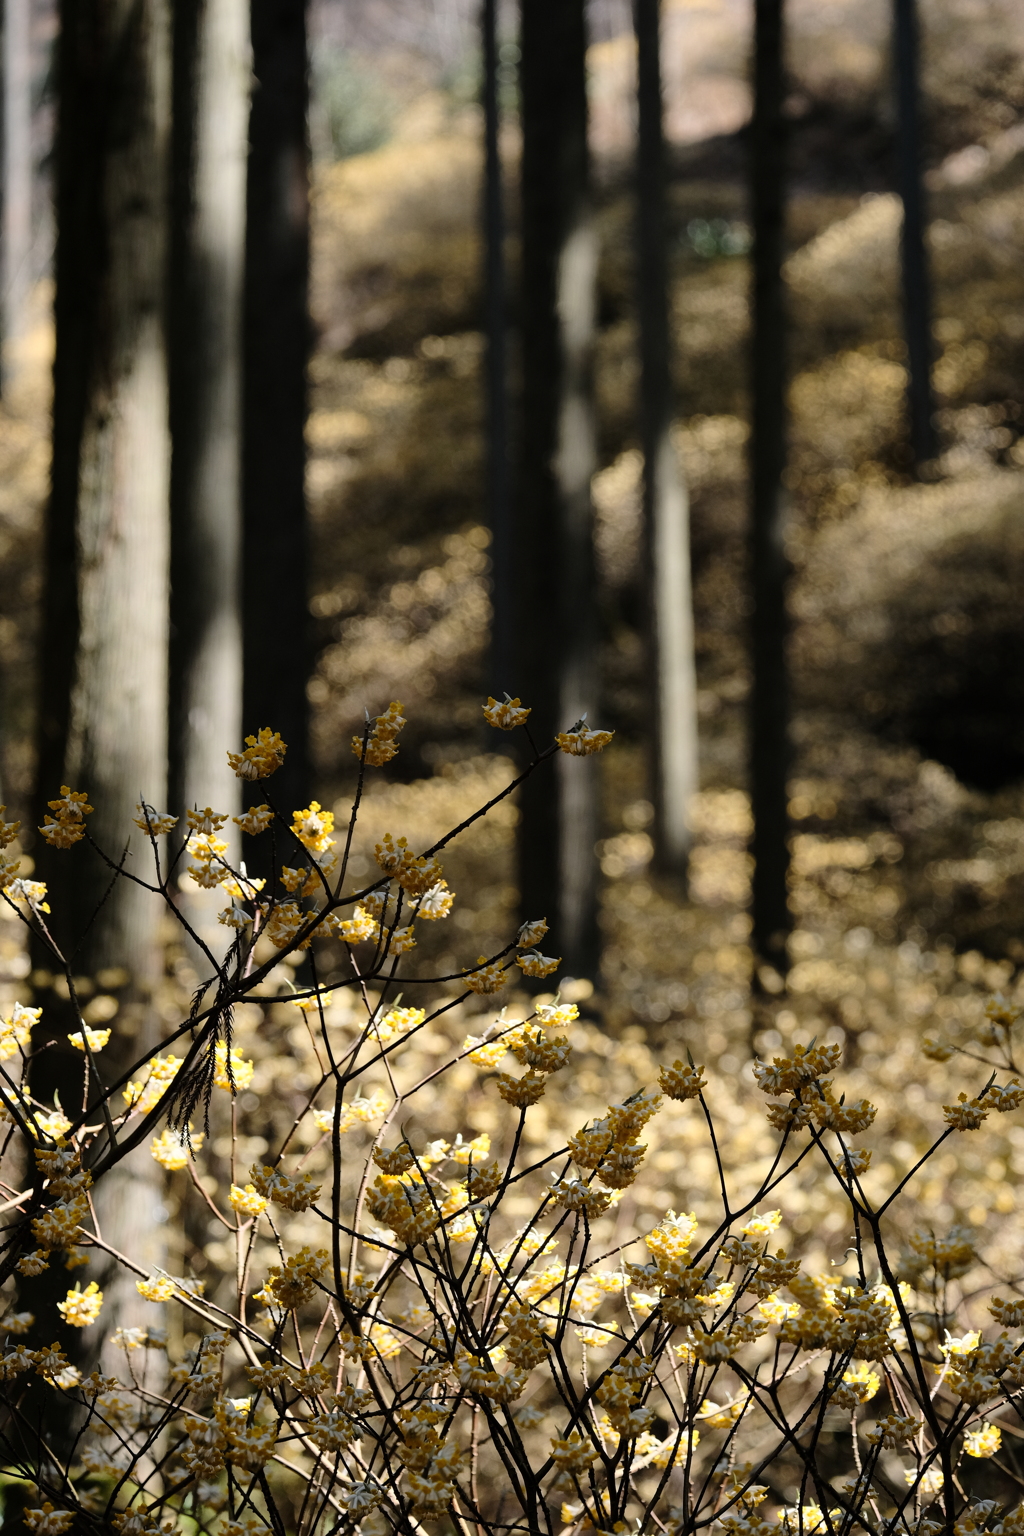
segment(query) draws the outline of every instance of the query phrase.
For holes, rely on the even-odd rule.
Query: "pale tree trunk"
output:
[[[907,348],[908,382],[907,399],[911,449],[915,471],[937,454],[932,383],[931,288],[925,235],[926,215],[922,174],[919,117],[919,30],[915,0],[894,0],[893,52],[897,106],[897,151],[899,188],[903,205],[901,241],[901,266],[904,328]]]
[[[787,967],[787,940],[792,924],[788,904],[789,834],[787,782],[790,755],[786,593],[788,565],[785,549],[786,378],[785,355],[786,328],[783,277],[785,202],[785,156],[783,0],[755,0],[754,111],[751,129],[752,291],[750,476],[751,480],[750,562],[753,605],[751,633],[750,778],[753,821],[753,946],[758,957],[784,974]]]
[[[244,510],[243,602],[244,646],[243,722],[246,733],[267,726],[280,732],[289,746],[285,764],[268,788],[273,800],[287,813],[306,804],[309,796],[308,706],[306,689],[311,670],[304,431],[308,406],[307,369],[310,340],[308,312],[309,221],[307,108],[308,74],[305,0],[253,0],[251,13],[254,85],[251,110],[246,248],[243,502]],[[267,857],[257,844],[254,861]]]
[[[0,367],[4,397],[17,382],[23,343],[29,325],[33,272],[33,230],[32,207],[33,182],[31,0],[3,0],[3,148],[2,357]]]
[[[174,166],[171,317],[172,526],[171,769],[174,807],[207,807],[235,815],[239,807],[238,781],[226,762],[242,735],[241,526],[242,316],[245,250],[245,203],[251,67],[248,0],[179,0],[174,12]],[[217,896],[201,892],[183,898],[186,915],[215,954],[231,936],[216,924]],[[236,843],[230,822],[220,835]]]
[[[483,0],[481,15],[483,66],[484,150],[483,226],[484,266],[484,326],[486,338],[485,377],[487,424],[487,503],[491,534],[492,631],[489,686],[499,699],[510,686],[513,673],[511,538],[511,507],[508,448],[508,385],[507,380],[505,227],[503,173],[500,149],[500,106],[498,69],[497,0]]]
[[[637,287],[641,361],[642,432],[644,456],[644,511],[648,599],[649,667],[653,728],[651,775],[656,867],[666,874],[685,876],[691,839],[688,822],[688,805],[698,786],[698,751],[693,618],[690,571],[689,499],[685,480],[671,437],[673,411],[670,352],[671,342],[665,214],[665,149],[663,133],[659,0],[635,0],[634,21],[638,47]]]
[[[140,794],[163,810],[166,796],[169,431],[164,331],[170,98],[168,17],[163,0],[63,0],[60,17],[53,463],[47,534],[37,820],[62,783],[88,790],[94,809],[88,828],[100,846],[118,856],[131,832],[128,865],[143,875],[153,871],[150,847],[130,822]],[[78,975],[117,969],[129,974],[102,1067],[113,1078],[161,1037],[154,996],[162,971],[160,901],[119,880],[100,906],[110,874],[88,846],[68,851],[39,850],[38,869],[50,884],[54,928]],[[160,1170],[143,1148],[106,1176],[96,1190],[97,1217],[105,1237],[145,1266],[159,1262],[163,1249]],[[87,1272],[107,1292],[102,1321],[81,1340],[60,1325],[51,1304],[70,1283],[57,1264],[32,1284],[41,1341],[60,1336],[78,1357],[94,1358],[112,1328],[149,1322],[132,1280],[96,1253]],[[34,1081],[39,1092],[60,1088],[71,1106],[81,1075],[59,1049],[45,1053]],[[71,1023],[48,994],[44,1020],[57,1035]]]
[[[522,167],[522,428],[516,538],[518,666],[515,689],[533,709],[529,725],[541,749],[584,714],[596,725],[597,671],[591,479],[596,465],[593,370],[596,312],[597,240],[589,194],[585,65],[586,35],[583,0],[523,0],[521,37]],[[532,776],[522,792],[520,832],[520,896],[524,917],[547,917],[565,974],[594,978],[598,967],[597,888],[598,774],[596,758],[574,759],[557,756],[553,783],[548,772]]]

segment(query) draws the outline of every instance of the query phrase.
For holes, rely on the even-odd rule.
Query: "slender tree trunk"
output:
[[[903,311],[908,367],[908,410],[911,446],[915,470],[936,456],[932,383],[931,290],[925,235],[926,215],[922,180],[919,117],[919,34],[915,0],[894,0],[893,49],[897,108],[898,182],[903,205],[901,260]]]
[[[243,724],[247,733],[268,725],[281,733],[288,745],[287,759],[270,787],[275,801],[288,811],[306,804],[309,794],[307,679],[310,672],[304,434],[307,411],[307,366],[310,337],[308,314],[308,145],[306,119],[308,92],[305,10],[303,0],[252,0],[253,90],[250,123],[246,257],[243,501],[244,511],[243,607],[244,647]]]
[[[499,698],[510,686],[513,673],[511,539],[511,506],[508,453],[508,415],[504,188],[499,139],[500,125],[497,19],[497,0],[483,0],[481,19],[483,51],[484,164],[483,227],[486,355],[487,455],[487,505],[491,531],[492,619],[490,686]]]
[[[530,723],[536,742],[543,746],[586,713],[594,718],[597,684],[591,485],[596,455],[592,372],[595,331],[597,241],[589,195],[585,61],[586,36],[583,0],[522,0],[522,441],[516,538],[518,671],[516,690],[533,709]],[[547,917],[567,975],[594,976],[598,963],[595,842],[598,824],[597,759],[574,760],[558,756],[555,787],[547,774],[534,776],[523,789],[520,828],[520,891],[524,916]]]
[[[690,844],[687,807],[698,786],[696,692],[687,486],[670,436],[673,413],[665,198],[666,178],[660,50],[660,0],[634,0],[634,22],[638,48],[637,300],[640,331],[642,436],[644,455],[644,514],[648,596],[649,672],[654,726],[651,769],[656,864],[664,873],[685,876]]]
[[[95,808],[88,829],[100,846],[118,855],[131,831],[127,865],[145,875],[152,871],[149,844],[130,824],[140,794],[163,810],[166,795],[169,433],[164,330],[170,99],[169,26],[164,0],[62,0],[61,13],[56,194],[57,223],[52,484],[47,521],[37,820],[62,783],[87,790]],[[88,845],[64,851],[37,848],[39,873],[50,883],[54,928],[77,974],[116,969],[128,975],[102,1067],[113,1076],[161,1037],[152,996],[161,976],[160,903],[126,879],[111,886],[109,872]],[[105,1237],[144,1265],[161,1261],[160,1169],[145,1153],[125,1159],[96,1192],[97,1217]],[[95,1278],[107,1292],[102,1321],[80,1339],[61,1326],[49,1302],[69,1281],[55,1266],[33,1283],[40,1341],[61,1337],[78,1358],[96,1358],[102,1340],[116,1326],[141,1324],[143,1309],[132,1280],[94,1256],[86,1278]],[[81,1076],[61,1048],[45,1052],[34,1080],[37,1093],[62,1088],[68,1104]],[[64,1028],[56,1000],[44,999],[52,1030]]]
[[[240,740],[242,718],[241,539],[242,305],[245,258],[245,210],[250,68],[248,0],[177,0],[174,12],[174,164],[171,303],[172,545],[171,744],[172,796],[175,807],[209,806],[235,814],[239,805],[238,782],[227,763],[226,750]],[[216,912],[204,893],[189,904],[208,942],[216,939]]]
[[[788,566],[785,550],[786,375],[785,358],[786,325],[782,270],[785,210],[785,160],[783,0],[755,0],[754,112],[751,130],[751,197],[753,236],[751,419],[750,465],[752,502],[750,555],[753,602],[750,779],[754,826],[753,939],[756,954],[784,974],[786,967],[786,940],[792,924],[787,901],[788,839],[789,694],[786,597]]]
[[[32,205],[33,182],[31,0],[3,0],[3,235],[2,385],[5,395],[17,379],[20,347],[28,327],[33,277],[33,228]]]

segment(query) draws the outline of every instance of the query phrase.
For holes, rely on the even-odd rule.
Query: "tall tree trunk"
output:
[[[244,657],[243,724],[247,733],[267,725],[280,732],[289,746],[286,761],[271,787],[275,799],[287,812],[306,804],[309,794],[307,681],[310,673],[304,435],[307,410],[307,366],[310,337],[308,314],[308,75],[304,0],[251,0],[254,87],[251,106],[246,251],[243,497],[244,517],[243,602]]]
[[[784,974],[787,966],[786,941],[792,924],[786,895],[789,862],[787,780],[790,753],[786,593],[788,566],[785,550],[786,377],[785,354],[786,329],[783,276],[785,201],[785,160],[783,0],[755,0],[754,111],[751,129],[752,291],[751,438],[750,442],[751,506],[750,560],[753,602],[750,779],[753,819],[753,940],[756,954]]]
[[[516,690],[533,709],[530,725],[539,747],[587,713],[594,724],[597,684],[591,485],[596,453],[592,378],[596,299],[597,241],[589,195],[585,66],[586,33],[583,0],[522,0],[522,441],[516,538],[519,662]],[[548,918],[567,975],[594,976],[598,963],[595,844],[598,821],[597,758],[574,760],[558,755],[553,786],[547,773],[533,776],[523,788],[520,827],[520,892],[524,915]]]
[[[487,417],[487,504],[491,533],[492,623],[490,686],[499,698],[510,687],[513,674],[512,637],[511,506],[508,453],[508,414],[504,189],[500,144],[499,58],[497,28],[497,0],[483,0],[481,18],[483,65],[484,151],[483,240],[484,250],[484,298],[486,343],[485,378]]]
[[[242,719],[241,538],[242,308],[245,256],[245,210],[250,76],[248,0],[178,0],[174,10],[174,164],[170,346],[172,454],[171,757],[172,797],[175,807],[207,806],[233,813],[239,808],[238,780],[227,764],[226,750],[240,739]],[[216,939],[216,911],[204,893],[188,904],[207,941]]]
[[[21,346],[28,326],[33,277],[33,182],[31,0],[3,0],[3,160],[2,361],[0,367],[4,394],[16,382]]]
[[[151,850],[130,822],[140,793],[162,810],[166,793],[169,432],[164,328],[170,99],[169,22],[163,0],[63,0],[58,60],[57,221],[52,484],[47,521],[37,820],[62,783],[87,790],[95,809],[88,828],[100,846],[118,855],[130,830],[129,867],[150,874]],[[102,1068],[113,1077],[161,1036],[152,996],[161,975],[160,903],[126,879],[110,885],[109,871],[85,844],[66,852],[38,849],[38,870],[50,884],[54,927],[77,974],[116,968],[129,975]],[[105,1237],[144,1265],[161,1262],[160,1169],[146,1154],[126,1159],[97,1188],[95,1209]],[[95,1257],[88,1272],[107,1292],[102,1321],[76,1343],[48,1305],[36,1305],[40,1341],[62,1336],[76,1355],[97,1355],[103,1335],[144,1320],[132,1279]],[[37,1092],[64,1086],[66,1104],[80,1077],[59,1049],[46,1052],[35,1080]],[[32,1285],[41,1302],[68,1283],[53,1267]],[[56,999],[43,1017],[59,1020]]]
[[[670,353],[671,340],[665,212],[666,175],[660,49],[660,0],[634,0],[634,23],[638,47],[637,300],[640,333],[642,430],[644,458],[644,511],[650,680],[653,730],[651,773],[656,866],[669,875],[685,876],[690,844],[688,805],[698,786],[696,687],[690,566],[689,501],[682,469],[671,439],[673,410]]]
[[[910,442],[915,470],[936,455],[936,443],[933,419],[931,311],[930,280],[925,235],[926,215],[922,181],[919,118],[919,35],[915,0],[894,0],[893,50],[897,112],[898,180],[903,206],[901,241],[901,266],[904,327],[907,351]]]

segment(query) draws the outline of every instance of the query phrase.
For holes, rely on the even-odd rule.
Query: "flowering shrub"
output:
[[[864,1531],[920,1535],[1024,1532],[1013,1449],[1024,1382],[1024,1286],[983,1269],[968,1231],[922,1225],[908,1186],[939,1149],[1024,1103],[1013,1055],[1017,1009],[994,998],[980,1048],[930,1041],[933,1060],[974,1060],[972,1081],[934,1106],[933,1138],[911,1173],[882,1188],[871,1170],[875,1105],[844,1093],[841,1047],[830,1040],[793,1045],[753,1069],[759,1126],[737,1166],[715,1115],[717,1086],[693,1060],[663,1061],[651,1080],[620,1084],[609,1067],[605,1106],[560,1138],[544,1122],[575,1102],[573,1050],[593,1050],[575,1004],[545,993],[511,1016],[492,1002],[522,975],[551,975],[543,916],[525,924],[500,951],[444,976],[402,980],[419,922],[447,919],[455,902],[439,857],[453,837],[513,790],[516,781],[422,854],[391,834],[375,845],[377,875],[360,890],[346,884],[365,773],[393,758],[403,719],[395,703],[353,742],[362,775],[343,839],[317,802],[284,817],[270,798],[236,820],[247,835],[285,838],[280,896],[229,862],[220,812],[192,810],[181,855],[166,868],[160,843],[174,819],[138,806],[156,864],[150,893],[171,908],[178,872],[225,896],[226,955],[206,954],[212,976],[188,1016],[114,1085],[101,1083],[108,1033],[80,1020],[72,1039],[93,1090],[88,1116],[35,1100],[27,1077],[38,1010],[17,1006],[2,1026],[6,1228],[1,1270],[8,1284],[109,1251],[91,1192],[132,1146],[146,1145],[177,1191],[222,1232],[217,1269],[202,1281],[114,1255],[155,1317],[151,1327],[123,1326],[95,1280],[76,1284],[47,1319],[9,1305],[0,1364],[7,1407],[0,1445],[9,1472],[34,1486],[26,1524],[40,1533],[110,1526],[127,1536],[177,1528],[237,1536],[263,1531],[410,1533],[438,1520],[461,1531],[703,1531],[729,1536]],[[232,1032],[233,1016],[287,1006],[308,1046],[301,1112],[274,1145],[244,1134],[258,1066]],[[785,1236],[787,1194],[813,1170],[846,1210],[847,1232],[826,1269],[804,1263]],[[33,1390],[76,1405],[72,1430],[24,1457],[22,1405]],[[705,1184],[693,1213],[670,1195],[683,1160],[655,1135],[660,1118],[680,1127]],[[85,795],[63,787],[48,840],[68,849],[89,836]],[[240,778],[271,777],[287,747],[263,730],[232,761]],[[98,1324],[124,1361],[117,1372],[81,1369],[75,1343]],[[469,1082],[495,1104],[494,1133],[470,1134],[458,1108]],[[608,736],[580,722],[532,760],[598,750]],[[487,702],[487,718],[502,730],[526,723],[520,701]],[[32,1349],[24,1339],[63,1320],[72,1340]],[[22,918],[46,938],[44,890]]]

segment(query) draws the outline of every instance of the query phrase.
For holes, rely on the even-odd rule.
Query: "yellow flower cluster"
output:
[[[338,1128],[340,1133],[346,1132],[358,1124],[368,1124],[383,1117],[388,1105],[388,1097],[384,1090],[378,1088],[370,1096],[357,1096],[341,1107]],[[322,1133],[331,1133],[334,1129],[334,1110],[314,1110],[313,1116],[316,1127]]]
[[[364,745],[363,736],[352,736],[352,749],[357,758],[368,766],[382,766],[394,758],[398,751],[397,738],[407,720],[401,714],[401,703],[392,700],[385,714],[377,716]]]
[[[508,978],[505,970],[498,961],[489,963],[482,954],[477,960],[475,969],[462,977],[471,991],[481,995],[488,995],[497,991],[505,984]]]
[[[367,1194],[367,1209],[374,1219],[392,1230],[400,1241],[410,1247],[423,1243],[435,1232],[440,1224],[442,1213],[433,1191],[417,1177],[408,1182],[403,1174],[380,1173]]]
[[[123,1091],[124,1101],[134,1110],[145,1115],[158,1104],[183,1064],[172,1052],[166,1056],[157,1056],[150,1062],[147,1078],[131,1081]]]
[[[103,1049],[108,1043],[111,1033],[111,1029],[94,1029],[84,1025],[82,1030],[68,1035],[68,1041],[75,1048],[84,1052],[96,1052]]]
[[[66,785],[62,785],[60,797],[48,802],[50,810],[54,812],[54,816],[46,815],[42,826],[38,829],[50,846],[63,849],[71,847],[85,836],[86,829],[84,817],[93,811],[86,793],[73,791]]]
[[[653,1371],[653,1361],[646,1357],[639,1357],[620,1365],[608,1373],[595,1395],[604,1408],[610,1424],[622,1439],[634,1439],[649,1430],[654,1418],[654,1408],[639,1405],[637,1398]]]
[[[595,1171],[602,1183],[613,1189],[625,1188],[634,1181],[647,1148],[637,1138],[644,1125],[657,1111],[661,1103],[661,1096],[642,1090],[621,1103],[610,1107],[607,1116],[583,1128],[568,1140],[569,1152],[579,1167]]]
[[[177,824],[178,818],[166,813],[157,813],[153,807],[144,801],[139,801],[136,806],[136,815],[133,819],[135,825],[149,836],[154,838],[167,835]]]
[[[75,1512],[56,1508],[48,1499],[37,1509],[27,1509],[23,1516],[26,1526],[38,1536],[60,1536],[70,1528],[76,1517]]]
[[[19,1051],[26,1051],[30,1048],[32,1030],[42,1015],[42,1008],[28,1008],[16,1001],[10,1013],[0,1016],[0,1062],[10,1059]]]
[[[288,748],[279,734],[263,727],[255,736],[250,735],[245,738],[246,748],[239,754],[228,752],[228,764],[239,778],[251,781],[269,776],[282,766]]]
[[[154,1138],[150,1145],[151,1156],[168,1171],[177,1171],[186,1167],[192,1154],[202,1147],[204,1139],[203,1132],[193,1132],[190,1124],[188,1137],[167,1127]]]
[[[487,723],[495,728],[508,731],[525,724],[531,712],[530,707],[523,707],[520,698],[511,698],[506,692],[504,699],[500,702],[489,696],[486,704],[482,707]]]
[[[253,1186],[260,1195],[287,1209],[298,1211],[306,1210],[316,1200],[321,1186],[313,1182],[313,1175],[307,1172],[291,1178],[281,1170],[270,1166],[254,1164],[250,1169],[250,1176]]]
[[[57,1303],[57,1309],[69,1326],[80,1328],[88,1326],[97,1320],[103,1303],[103,1293],[95,1282],[90,1282],[84,1291],[77,1286],[68,1292],[64,1301]]]
[[[197,832],[189,834],[185,850],[189,861],[186,870],[191,879],[203,889],[215,889],[232,873],[225,857],[228,849],[228,843],[213,832]]]
[[[586,724],[585,715],[567,732],[556,734],[555,739],[560,750],[568,755],[585,756],[596,753],[604,749],[612,739],[614,732],[590,729]]]
[[[454,1485],[461,1466],[462,1454],[455,1440],[442,1440],[435,1427],[445,1416],[426,1402],[413,1409],[403,1411],[398,1415],[402,1441],[397,1454],[405,1469],[405,1490],[417,1518],[440,1518],[446,1513],[455,1490]]]
[[[706,1084],[703,1066],[687,1065],[677,1059],[671,1066],[661,1069],[659,1076],[659,1086],[668,1097],[678,1101],[684,1101],[699,1096]]]
[[[551,958],[543,955],[536,949],[517,955],[516,962],[525,975],[536,978],[543,978],[553,973],[561,963],[561,958]]]
[[[231,818],[246,834],[255,836],[266,830],[273,822],[274,814],[270,806],[265,803],[251,808],[244,815]]]
[[[271,1266],[265,1286],[253,1297],[264,1305],[278,1307],[284,1310],[293,1310],[309,1302],[317,1292],[319,1282],[329,1262],[329,1255],[325,1249],[315,1251],[304,1245],[297,1255],[286,1259],[283,1270],[280,1266]]]
[[[252,1081],[255,1069],[253,1061],[242,1057],[239,1047],[232,1047],[229,1054],[227,1043],[223,1041],[217,1041],[215,1048],[214,1085],[225,1092],[234,1093],[247,1089]]]

